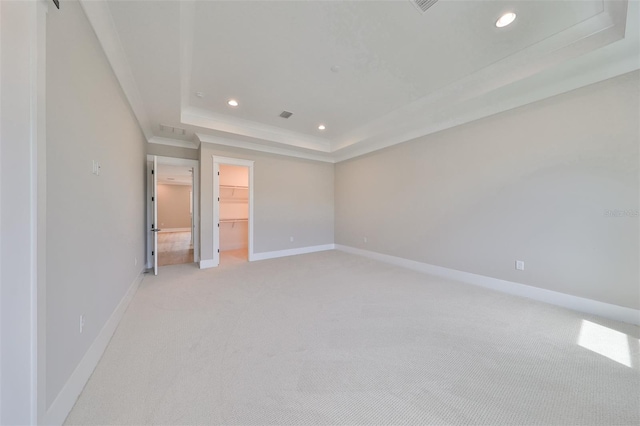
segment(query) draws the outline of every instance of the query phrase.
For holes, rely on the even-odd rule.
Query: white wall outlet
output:
[[[363,239],[364,243],[368,243],[368,237],[365,236]]]
[[[516,260],[515,265],[516,270],[524,271],[525,267],[525,265],[524,261],[518,260]]]
[[[294,242],[294,238],[292,235],[290,238],[290,242]]]
[[[79,325],[79,329],[80,333],[83,333],[83,331],[85,323],[85,315],[83,314],[80,315]]]
[[[99,176],[100,174],[101,166],[99,162],[97,162],[96,175]]]
[[[136,256],[134,259],[134,265],[137,266],[138,262],[138,260]]]
[[[99,176],[100,174],[100,169],[101,167],[99,162],[95,160],[93,160],[92,163],[92,174]]]

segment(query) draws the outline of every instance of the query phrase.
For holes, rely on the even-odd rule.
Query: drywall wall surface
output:
[[[47,307],[46,381],[47,407],[51,404],[143,267],[145,255],[145,140],[98,41],[79,3],[75,1],[65,1],[61,10],[49,10],[47,28]],[[92,174],[92,163],[95,159],[101,166],[99,175]],[[79,331],[80,315],[86,316],[83,332]]]
[[[636,309],[640,307],[639,263],[639,72],[634,72],[526,106],[340,163],[336,165],[336,243],[454,269],[525,284]],[[525,262],[525,271],[515,270],[516,259]]]
[[[191,186],[183,185],[175,185],[157,184],[158,206],[158,222],[161,229],[172,228],[191,228]]]
[[[195,149],[172,146],[152,143],[146,143],[146,150],[147,154],[152,155],[177,158],[197,160],[199,159],[199,150]]]
[[[254,252],[257,253],[306,247],[333,243],[334,209],[334,164],[306,160],[220,146],[203,142],[200,149],[201,179],[201,251],[203,260],[213,259],[213,155],[254,161]],[[295,238],[292,243],[290,237]]]

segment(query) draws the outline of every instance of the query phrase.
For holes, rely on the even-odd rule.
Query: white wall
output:
[[[159,228],[166,229],[186,228],[191,229],[191,193],[192,189],[190,185],[162,184],[157,184],[157,196],[158,204],[157,209]]]
[[[201,251],[203,260],[213,259],[213,155],[237,158],[254,161],[254,253],[266,252],[328,244],[333,243],[333,224],[334,220],[333,199],[334,183],[333,164],[319,162],[220,146],[202,142],[200,150],[201,177]],[[290,242],[290,236],[294,236],[294,241]]]
[[[80,5],[75,1],[65,1],[60,10],[52,9],[48,16],[47,45],[47,294],[46,402],[51,405],[144,266],[145,254],[145,140],[98,41]],[[100,176],[92,175],[92,160],[98,160],[102,166]],[[86,314],[84,333],[79,333],[79,316]]]
[[[640,307],[639,268],[639,191],[640,73],[635,72],[429,136],[424,137],[336,165],[336,243],[448,268],[492,277],[635,309]],[[525,260],[525,271],[515,271],[515,259]],[[606,211],[623,210],[624,216],[610,217]]]

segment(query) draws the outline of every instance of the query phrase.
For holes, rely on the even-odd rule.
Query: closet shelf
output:
[[[248,186],[243,186],[225,185],[220,185],[220,188],[235,189],[247,189],[248,191]]]
[[[241,222],[248,222],[248,219],[244,218],[239,218],[235,219],[220,219],[219,223],[230,223],[233,225],[230,227],[234,228],[236,223]]]

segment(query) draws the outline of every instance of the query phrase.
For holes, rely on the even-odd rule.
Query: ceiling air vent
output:
[[[293,115],[293,113],[288,111],[282,111],[279,116],[283,118],[287,119]]]
[[[182,135],[182,136],[186,135],[186,130],[182,128],[179,128],[162,124],[159,124],[159,129],[164,132],[172,133],[178,135]]]
[[[412,4],[413,3],[423,14],[439,0],[411,0]]]

